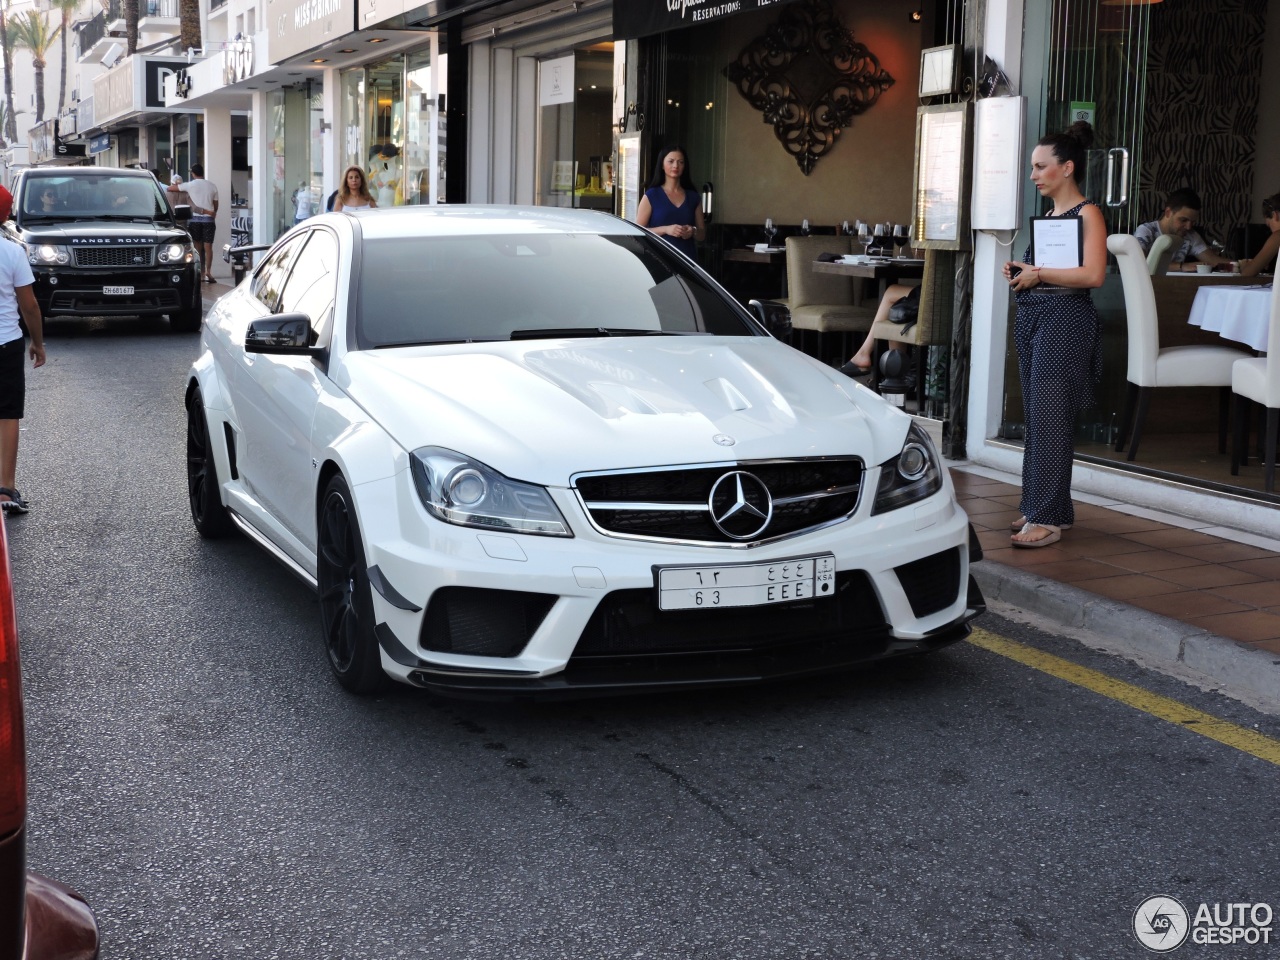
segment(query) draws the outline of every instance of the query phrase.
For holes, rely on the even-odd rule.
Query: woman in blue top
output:
[[[705,227],[699,193],[695,190],[688,168],[686,151],[677,144],[660,150],[654,173],[637,209],[636,222],[662,237],[691,258],[696,258],[696,241],[705,238]]]

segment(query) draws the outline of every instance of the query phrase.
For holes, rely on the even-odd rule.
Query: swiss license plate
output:
[[[115,286],[103,286],[103,295],[133,295],[135,292],[135,286],[113,285]]]
[[[658,567],[659,609],[670,610],[755,606],[834,596],[835,570],[834,555],[827,555],[792,558],[764,563],[704,566]]]

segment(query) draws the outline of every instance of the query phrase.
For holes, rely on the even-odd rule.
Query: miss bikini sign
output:
[[[613,11],[614,39],[632,39],[718,20],[735,14],[749,12],[782,5],[791,0],[626,0],[626,2],[615,2]]]

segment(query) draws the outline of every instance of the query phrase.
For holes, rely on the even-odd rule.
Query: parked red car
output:
[[[98,956],[98,929],[92,912],[81,896],[62,884],[26,870],[25,853],[26,778],[23,711],[18,638],[4,521],[0,514],[0,960],[92,960]]]

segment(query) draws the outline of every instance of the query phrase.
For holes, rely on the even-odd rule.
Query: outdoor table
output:
[[[1224,338],[1246,344],[1256,351],[1264,352],[1267,348],[1272,292],[1271,284],[1246,286],[1207,284],[1197,290],[1187,323],[1215,333]]]

